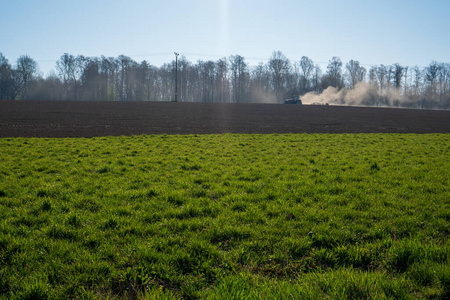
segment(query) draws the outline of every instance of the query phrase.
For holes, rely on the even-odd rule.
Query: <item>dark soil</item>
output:
[[[322,106],[271,104],[230,104],[208,103],[167,103],[145,102],[94,102],[62,101],[0,101],[0,137],[84,137],[153,134],[207,134],[230,133],[450,133],[450,111],[336,106]]]

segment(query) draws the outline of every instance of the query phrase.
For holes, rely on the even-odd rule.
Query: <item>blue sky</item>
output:
[[[251,66],[267,60],[274,51],[282,51],[292,62],[299,61],[302,56],[308,56],[325,71],[327,62],[334,56],[340,57],[344,64],[351,59],[357,60],[368,68],[372,65],[399,63],[406,66],[426,66],[433,60],[450,63],[450,0],[393,0],[389,1],[381,0],[306,0],[188,0],[146,1],[122,0],[0,0],[0,50],[13,65],[20,55],[28,55],[37,61],[43,74],[48,74],[63,53],[90,56],[116,56],[124,54],[138,61],[146,60],[157,66],[174,59],[173,51],[179,52],[191,61],[217,59],[234,54],[243,55]]]

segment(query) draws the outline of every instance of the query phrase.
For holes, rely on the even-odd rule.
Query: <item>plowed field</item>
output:
[[[67,101],[0,101],[0,137],[84,137],[153,134],[208,134],[231,133],[450,133],[450,111],[441,111],[406,109],[332,106],[322,106],[267,104],[180,103],[130,102],[89,102]]]

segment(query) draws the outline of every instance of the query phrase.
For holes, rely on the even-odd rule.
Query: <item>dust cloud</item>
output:
[[[356,85],[354,89],[340,89],[330,86],[321,93],[311,92],[306,94],[301,97],[303,104],[326,104],[324,103],[340,105],[367,106],[406,106],[408,107],[413,106],[413,100],[403,94],[401,90],[393,88],[384,89],[380,89],[375,85],[361,82]]]
[[[256,88],[251,90],[251,97],[252,99],[256,99],[258,100],[254,102],[257,103],[273,104],[278,103],[277,98],[275,95],[268,93],[264,92],[262,89]]]

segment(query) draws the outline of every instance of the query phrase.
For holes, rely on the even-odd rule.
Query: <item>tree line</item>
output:
[[[398,64],[371,66],[368,70],[356,60],[351,60],[344,65],[339,57],[333,57],[328,63],[325,72],[309,58],[304,55],[299,61],[291,62],[281,51],[275,51],[266,63],[250,66],[243,56],[236,55],[216,60],[198,61],[194,63],[182,56],[178,61],[178,100],[184,102],[224,102],[239,103],[280,102],[293,95],[303,95],[310,92],[319,94],[330,87],[340,90],[354,90],[361,82],[368,86],[363,104],[376,106],[387,105],[427,108],[450,109],[450,64],[433,61],[426,67],[409,67]],[[157,67],[146,61],[138,62],[124,55],[116,57],[86,57],[82,55],[75,56],[67,53],[63,54],[56,63],[55,70],[45,78],[40,74],[37,62],[27,55],[19,57],[15,65],[11,65],[1,52],[0,55],[0,99],[35,100],[95,100],[118,101],[170,101],[174,99],[175,79],[175,60]],[[391,101],[389,97],[393,93],[397,94],[396,101]]]

